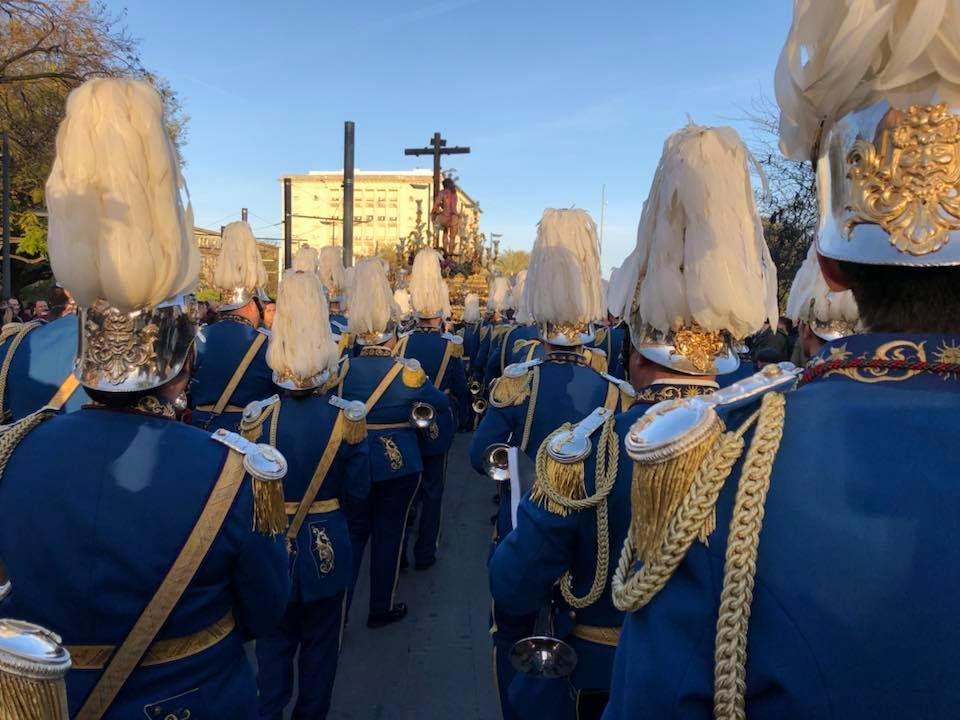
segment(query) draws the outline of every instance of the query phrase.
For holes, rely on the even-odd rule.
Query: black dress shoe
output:
[[[381,628],[400,621],[407,615],[408,609],[405,603],[395,603],[393,607],[386,612],[373,614],[368,615],[367,627],[373,629]]]
[[[417,561],[415,565],[415,571],[424,571],[428,570],[436,564],[437,560],[435,557],[425,562]]]

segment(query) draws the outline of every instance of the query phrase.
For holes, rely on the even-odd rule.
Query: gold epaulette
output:
[[[243,455],[243,467],[251,477],[253,500],[253,527],[258,533],[273,537],[285,533],[287,526],[287,518],[285,510],[283,480],[287,471],[287,461],[277,449],[264,443],[254,443],[239,434],[220,429],[212,434],[212,439]]]
[[[602,350],[598,348],[586,348],[584,353],[588,366],[600,373],[606,373],[608,369],[608,365],[606,353]]]
[[[343,437],[345,442],[350,445],[356,445],[361,443],[367,438],[367,427],[366,418],[368,410],[366,404],[360,401],[349,401],[335,395],[330,397],[329,403],[340,409],[343,420]]]
[[[280,399],[278,395],[274,395],[267,399],[248,403],[244,408],[239,426],[240,433],[248,440],[255,442],[262,437],[263,426],[280,407]]]
[[[426,375],[419,361],[415,359],[403,359],[397,358],[397,361],[403,365],[402,376],[403,385],[409,388],[419,388],[423,386],[426,381]]]
[[[514,329],[515,326],[506,324],[494,326],[491,342],[495,342]]]
[[[463,339],[461,335],[450,333],[443,333],[442,336],[448,343],[449,353],[450,358],[464,358],[464,352]]]
[[[604,343],[609,332],[609,328],[605,327],[602,327],[597,329],[595,333],[594,344],[598,346]]]
[[[522,405],[529,397],[531,392],[532,370],[539,362],[532,363],[517,363],[509,365],[505,368],[502,376],[494,381],[490,390],[490,405],[496,408],[501,408]]]
[[[534,346],[540,343],[539,339],[533,338],[535,339],[519,339],[515,341],[512,350],[512,354],[516,355],[522,350],[529,347]]]

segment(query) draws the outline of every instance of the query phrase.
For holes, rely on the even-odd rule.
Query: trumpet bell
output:
[[[474,380],[469,383],[469,390],[471,394],[475,396],[480,394],[482,389],[480,381]]]
[[[412,405],[410,416],[410,423],[416,428],[420,430],[427,430],[434,424],[436,417],[436,410],[431,405],[421,402],[417,402]]]
[[[512,667],[519,672],[541,679],[553,679],[567,677],[575,670],[578,660],[576,652],[568,643],[553,637],[545,636],[534,636],[520,640],[511,647],[509,658]]]
[[[482,398],[477,398],[472,402],[471,407],[475,414],[480,415],[484,414],[488,406],[488,404],[486,400]]]
[[[492,479],[498,482],[509,481],[510,477],[509,470],[509,452],[510,446],[503,443],[494,443],[487,447],[484,456],[484,469],[487,475]]]

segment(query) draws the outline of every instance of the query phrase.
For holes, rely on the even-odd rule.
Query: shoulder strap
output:
[[[452,341],[447,341],[443,357],[438,371],[436,377],[432,379],[435,386],[439,389],[445,375],[448,365],[453,353],[453,349],[454,345]]]
[[[256,337],[251,343],[249,347],[223,391],[212,411],[213,415],[217,416],[221,415],[240,382],[260,349],[267,339],[266,335],[258,332]]]
[[[296,538],[308,513],[310,507],[313,503],[320,491],[343,439],[343,415],[342,410],[338,415],[326,447],[301,501],[298,506],[296,513],[287,530],[287,539],[292,540]]]
[[[37,322],[31,322],[21,326],[9,325],[3,328],[2,335],[0,335],[0,342],[12,337],[8,350],[0,367],[0,422],[2,422],[6,411],[5,406],[5,389],[10,368],[17,349],[27,334],[42,324]]]
[[[235,499],[244,479],[244,457],[241,453],[230,450],[222,470],[200,516],[176,559],[154,595],[112,658],[92,691],[76,716],[76,720],[100,720],[107,711],[171,614],[213,543]]]
[[[533,419],[535,412],[540,380],[540,367],[535,365],[532,369],[533,375],[532,383],[528,401],[528,405],[520,449],[525,452],[528,445]]]
[[[379,401],[390,385],[402,371],[405,366],[400,362],[395,362],[394,366],[389,370],[374,391],[370,396],[365,403],[368,414],[370,413],[378,401]]]
[[[79,386],[79,381],[75,375],[71,372],[63,381],[46,406],[55,410],[60,410],[66,403]]]
[[[405,357],[406,350],[409,339],[409,335],[404,335],[398,342],[393,351],[393,355],[399,357]]]

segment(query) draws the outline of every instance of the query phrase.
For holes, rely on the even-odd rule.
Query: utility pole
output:
[[[288,176],[283,179],[283,201],[284,223],[284,268],[287,269],[292,266],[292,202],[291,180]]]
[[[353,262],[354,189],[355,163],[355,123],[347,120],[344,124],[344,158],[343,181],[343,261],[344,267],[351,267]]]
[[[599,241],[599,253],[602,257],[603,242],[604,234],[604,222],[606,202],[605,197],[605,184],[603,184],[601,194],[601,209],[600,218]]]
[[[248,222],[248,209],[244,207],[244,208],[241,209],[241,219],[244,223]]]
[[[12,280],[11,259],[12,251],[10,234],[11,230],[10,205],[10,167],[11,161],[10,156],[8,135],[7,131],[1,131],[0,136],[0,153],[2,153],[2,212],[3,216],[2,225],[2,250],[3,254],[2,277],[3,286],[2,291],[2,298],[7,301],[12,295]]]

